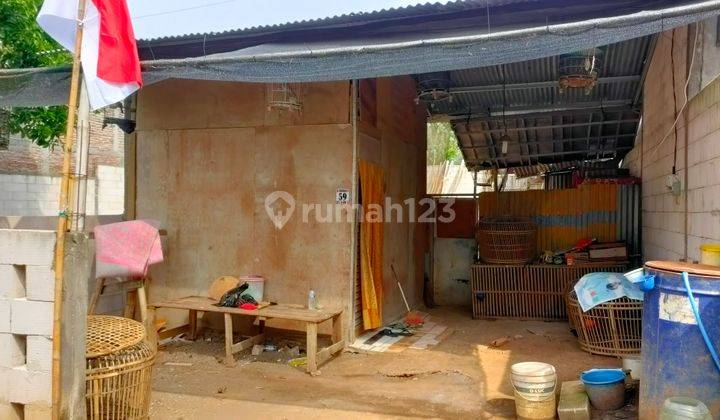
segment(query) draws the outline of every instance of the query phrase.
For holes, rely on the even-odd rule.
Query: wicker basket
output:
[[[624,297],[598,305],[584,313],[579,304],[575,291],[571,290],[567,296],[566,303],[571,326],[576,330],[580,346],[584,350],[590,353],[601,355],[621,357],[640,354],[641,343],[642,317],[643,302]]]
[[[96,357],[86,356],[86,396],[87,418],[95,420],[106,419],[149,419],[152,368],[155,360],[155,352],[144,340],[144,329],[139,342],[137,340],[138,322],[130,319],[116,317],[90,316],[88,322],[88,349],[98,348],[98,340],[107,348],[108,340],[100,338],[96,328],[113,323],[120,331],[120,336],[126,336],[124,340],[117,341],[115,350]],[[134,342],[137,344],[127,345]]]
[[[476,236],[481,258],[484,262],[494,264],[525,264],[534,258],[536,251],[537,225],[528,218],[506,217],[495,217],[493,218],[482,218],[478,223]]]

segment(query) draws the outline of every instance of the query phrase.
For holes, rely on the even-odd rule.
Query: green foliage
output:
[[[21,68],[51,66],[69,63],[71,59],[70,54],[49,37],[37,24],[35,19],[43,0],[1,0],[0,5],[0,68]],[[10,132],[19,134],[43,146],[52,146],[64,131],[67,118],[67,109],[64,105],[50,107],[26,108],[15,108],[10,111],[8,126]]]
[[[450,123],[435,122],[428,124],[427,165],[439,165],[445,162],[450,162],[454,164],[460,164],[462,161],[462,155],[458,145],[458,142]]]

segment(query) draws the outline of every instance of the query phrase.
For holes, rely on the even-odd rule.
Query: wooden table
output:
[[[255,310],[215,306],[216,301],[208,297],[196,296],[182,298],[153,303],[148,306],[148,332],[154,332],[155,314],[156,309],[161,308],[189,310],[189,324],[160,333],[161,336],[171,336],[187,330],[190,339],[194,341],[196,334],[198,312],[207,312],[222,313],[224,318],[226,362],[230,367],[235,364],[233,354],[241,351],[263,342],[265,338],[264,329],[265,321],[274,318],[304,322],[306,327],[307,343],[307,371],[311,373],[317,370],[318,365],[328,360],[331,356],[344,348],[342,311],[312,310],[298,306],[278,304]],[[233,342],[233,334],[232,315],[241,315],[257,317],[258,323],[258,334],[236,343]],[[332,320],[332,345],[318,351],[317,344],[318,325],[328,320]],[[157,344],[158,335],[149,333],[152,344]]]

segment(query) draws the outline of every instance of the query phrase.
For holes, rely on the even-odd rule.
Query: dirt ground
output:
[[[289,366],[283,356],[269,361],[267,355],[257,358],[247,352],[236,354],[237,366],[228,369],[222,362],[224,347],[220,335],[214,335],[212,341],[200,340],[195,342],[173,341],[159,354],[155,370],[151,416],[160,419],[225,418],[252,416],[260,418],[444,418],[449,419],[516,418],[509,375],[510,364],[525,361],[541,361],[555,365],[560,381],[577,380],[581,371],[594,367],[618,367],[619,359],[591,355],[580,350],[566,323],[556,322],[506,321],[472,320],[469,310],[460,308],[438,308],[427,311],[438,321],[448,326],[453,332],[439,344],[426,350],[408,349],[400,353],[360,353],[349,350],[321,366],[319,375],[312,377],[299,368]],[[488,348],[489,342],[504,336],[512,337],[511,341],[499,348]],[[282,337],[275,337],[275,342],[282,342]]]

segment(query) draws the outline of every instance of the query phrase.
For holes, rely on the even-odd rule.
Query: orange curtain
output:
[[[360,225],[361,293],[364,329],[380,328],[382,321],[383,283],[382,273],[383,245],[383,223],[382,218],[378,219],[372,215],[367,218],[368,212],[377,215],[377,211],[383,204],[384,174],[381,167],[361,160],[359,166],[362,208],[362,219]]]

